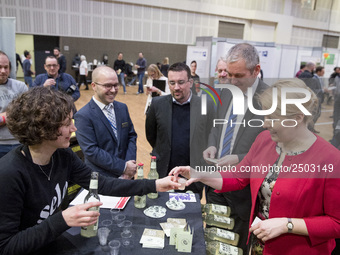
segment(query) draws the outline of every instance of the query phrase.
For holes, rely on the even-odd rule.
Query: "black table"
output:
[[[139,242],[145,228],[157,229],[161,230],[159,223],[166,222],[168,218],[185,218],[190,226],[194,228],[193,245],[191,254],[198,254],[202,255],[206,254],[200,202],[198,194],[196,194],[197,203],[187,202],[184,210],[178,211],[174,211],[167,208],[165,204],[169,197],[168,193],[159,193],[159,198],[154,200],[147,198],[146,208],[153,205],[159,205],[164,206],[167,210],[166,215],[163,217],[158,219],[150,218],[144,215],[144,209],[138,209],[134,207],[134,201],[132,196],[125,208],[120,213],[125,215],[127,220],[129,220],[133,222],[132,230],[134,234],[134,244],[132,248],[126,248],[121,246],[120,251],[120,255],[131,254],[143,255],[160,254],[167,254],[171,255],[176,254],[190,254],[178,252],[173,245],[169,245],[169,238],[165,236],[165,245],[164,249],[158,249],[142,248],[142,246]],[[87,238],[80,236],[80,228],[76,228],[74,227],[66,232],[44,250],[42,254],[91,254],[96,255],[103,254],[109,254],[108,247],[101,247],[97,237]],[[117,239],[121,241],[120,235],[122,230],[114,223],[110,226],[111,232],[108,239],[109,240]],[[111,219],[110,211],[107,209],[100,209],[101,217],[100,215],[99,222],[100,222],[106,219]]]

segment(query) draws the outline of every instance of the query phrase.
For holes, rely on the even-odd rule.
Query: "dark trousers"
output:
[[[79,85],[82,85],[80,84],[84,83],[86,87],[86,89],[88,89],[87,78],[85,75],[80,75]]]

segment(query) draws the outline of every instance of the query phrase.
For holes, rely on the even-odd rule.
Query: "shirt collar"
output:
[[[106,106],[106,105],[96,99],[95,99],[94,95],[92,98],[94,102],[98,105],[99,108],[103,111]],[[113,105],[113,103],[108,104],[111,105],[109,104]]]
[[[177,102],[173,96],[172,99],[173,103],[175,103],[179,105],[183,105],[191,103],[190,102],[192,97],[192,93],[190,89],[190,95],[187,101],[183,102],[184,103],[179,103],[178,100]]]

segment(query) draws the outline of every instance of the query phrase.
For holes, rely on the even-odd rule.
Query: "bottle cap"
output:
[[[151,156],[151,159],[156,159],[156,156]]]
[[[138,166],[143,166],[144,164],[143,163],[139,163]]]

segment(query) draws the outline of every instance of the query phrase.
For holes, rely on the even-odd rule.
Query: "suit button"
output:
[[[280,192],[278,191],[275,193],[278,195],[280,195]]]

